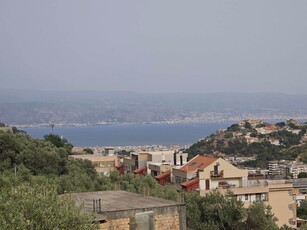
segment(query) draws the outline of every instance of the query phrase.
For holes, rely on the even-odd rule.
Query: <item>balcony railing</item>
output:
[[[210,176],[214,178],[222,178],[224,174],[223,170],[221,170],[217,172],[215,171],[210,171]]]

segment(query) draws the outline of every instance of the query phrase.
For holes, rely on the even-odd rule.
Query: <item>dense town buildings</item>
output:
[[[142,175],[150,175],[156,179],[160,185],[172,184],[179,191],[186,191],[197,190],[202,197],[213,190],[223,193],[230,189],[235,197],[243,202],[246,207],[255,201],[262,201],[272,207],[272,211],[278,219],[278,226],[286,225],[290,227],[295,227],[297,223],[297,217],[296,209],[298,201],[306,198],[307,183],[299,183],[290,179],[297,179],[299,174],[307,171],[307,166],[299,161],[291,161],[281,160],[269,161],[266,168],[257,168],[241,169],[234,166],[242,163],[246,161],[254,161],[256,156],[227,155],[217,151],[209,156],[196,155],[188,162],[188,154],[177,149],[155,149],[145,150],[139,147],[137,151],[131,151],[117,159],[118,165],[112,168],[121,169],[121,173],[132,173]],[[302,129],[296,127],[306,127],[293,120],[288,120],[286,123],[278,125],[268,124],[260,120],[246,120],[228,130],[218,130],[215,135],[216,140],[220,141],[231,140],[244,140],[249,144],[255,143],[268,142],[272,145],[279,146],[284,145],[284,142],[275,136],[267,136],[279,131],[285,130],[296,135],[301,134]],[[103,151],[105,155],[112,155],[116,158],[116,151],[107,148]],[[306,134],[301,137],[300,143],[304,143],[307,138]],[[210,141],[207,137],[200,141]]]

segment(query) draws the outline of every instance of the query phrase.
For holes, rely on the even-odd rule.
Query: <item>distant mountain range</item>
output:
[[[114,123],[163,122],[183,122],[206,121],[233,120],[256,117],[268,119],[298,118],[307,119],[307,95],[291,95],[275,93],[221,93],[199,94],[160,94],[125,92],[73,91],[32,91],[2,90],[0,93],[0,121],[9,124],[28,124],[59,123],[64,124],[75,123],[79,124]]]

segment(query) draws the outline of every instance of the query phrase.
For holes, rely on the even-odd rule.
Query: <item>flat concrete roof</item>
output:
[[[89,160],[93,162],[97,161],[99,162],[106,161],[110,161],[110,160],[112,161],[117,160],[117,156],[115,155],[110,156],[106,155],[98,154],[85,154],[81,155],[71,155],[67,156],[70,158],[77,159],[84,159]]]
[[[101,212],[123,211],[126,210],[148,208],[152,208],[172,206],[183,205],[173,201],[167,200],[159,198],[148,196],[143,196],[139,194],[123,191],[118,190],[114,191],[100,191],[96,192],[74,193],[65,194],[77,204],[75,205],[83,205],[84,212],[93,212],[93,199],[97,200],[101,199]]]

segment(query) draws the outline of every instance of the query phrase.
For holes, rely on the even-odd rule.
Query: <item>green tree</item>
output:
[[[247,211],[243,206],[242,202],[237,200],[233,194],[229,191],[224,195],[217,191],[213,191],[202,197],[196,192],[184,193],[184,197],[186,205],[187,227],[195,230],[208,229],[218,230],[219,229],[232,230],[236,229],[237,230],[242,228],[247,215]]]
[[[50,142],[55,146],[59,148],[61,147],[66,149],[69,152],[67,153],[71,153],[73,146],[71,143],[70,144],[66,138],[63,138],[56,134],[47,134],[49,135],[44,135],[44,138],[45,140]]]
[[[248,209],[248,216],[246,222],[246,229],[249,230],[259,230],[257,229],[266,230],[271,230],[278,229],[278,227],[275,222],[277,221],[277,219],[271,211],[271,207],[266,205],[262,202],[255,202],[251,204],[251,205]]]
[[[233,138],[233,133],[231,132],[226,132],[224,136],[224,138],[229,139],[229,138]]]
[[[227,128],[227,131],[232,131],[233,132],[242,130],[241,129],[239,125],[240,124],[232,124],[231,126]]]
[[[240,229],[242,222],[246,217],[246,210],[243,206],[243,202],[239,201],[234,197],[232,193],[228,191],[226,195],[222,195],[221,193],[213,191],[213,192],[207,194],[202,201],[201,207],[203,218],[203,222],[204,220],[206,225],[214,226],[214,225],[220,229],[231,230]]]
[[[32,138],[26,134],[22,133],[17,133],[13,134],[0,132],[0,170],[2,171],[10,169],[23,165],[29,169],[33,175],[46,174],[50,174],[61,175],[67,172],[66,166],[67,162],[67,152],[65,148],[58,148],[46,141],[38,140]]]
[[[278,122],[280,123],[276,123],[275,125],[281,127],[281,128],[285,126],[286,125],[285,122]]]
[[[307,173],[305,172],[301,172],[298,174],[298,178],[307,178]]]
[[[1,187],[0,194],[0,223],[1,229],[26,229],[24,230],[41,229],[49,230],[58,229],[73,229],[77,230],[81,229],[83,230],[98,229],[96,224],[94,224],[94,215],[84,214],[81,208],[77,208],[72,201],[69,200],[69,197],[59,197],[56,192],[56,188],[52,186],[43,185],[35,185],[24,182],[18,185],[12,186]]]
[[[98,186],[97,185],[97,179],[98,175],[94,167],[90,161],[86,160],[78,159],[74,159],[76,160],[69,161],[67,166],[68,172],[66,175],[62,175],[62,176],[58,178],[58,185],[59,183],[58,192],[61,194],[71,192],[78,192],[95,191]]]
[[[288,126],[293,129],[298,129],[300,127],[298,127],[293,123],[289,123]]]
[[[297,216],[302,219],[307,219],[307,202],[306,200],[302,200],[299,205],[297,209]]]
[[[249,130],[252,130],[253,129],[251,124],[249,122],[245,122],[244,127]]]
[[[83,151],[87,154],[94,154],[93,150],[90,148],[84,148]]]
[[[191,191],[193,192],[185,193],[184,193],[186,208],[187,227],[191,229],[195,229],[196,230],[201,229],[205,229],[204,226],[203,214],[202,211],[201,206],[203,198],[204,197],[199,196],[199,193],[195,191]],[[211,228],[209,229],[213,229],[215,228]]]

